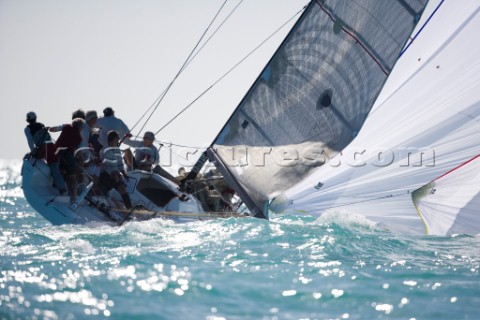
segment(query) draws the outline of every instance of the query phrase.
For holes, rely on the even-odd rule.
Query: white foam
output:
[[[335,209],[333,210],[328,210],[318,218],[315,222],[319,224],[326,224],[335,223],[342,226],[355,226],[366,227],[370,229],[374,229],[379,227],[379,224],[375,222],[370,220],[364,216],[347,210],[341,210]]]
[[[72,240],[65,242],[66,246],[77,252],[85,254],[93,254],[95,253],[95,249],[91,243],[85,240],[81,239],[74,239],[76,240]]]

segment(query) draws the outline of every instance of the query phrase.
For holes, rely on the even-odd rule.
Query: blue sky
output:
[[[0,128],[2,138],[0,158],[13,159],[22,157],[28,149],[23,130],[26,124],[24,115],[29,111],[36,111],[39,120],[48,126],[70,121],[72,111],[78,108],[100,112],[107,106],[112,106],[120,117],[131,127],[171,81],[187,56],[221,5],[224,0],[185,0],[179,1],[135,0],[72,1],[60,0],[0,0],[0,111],[3,124]],[[178,80],[145,129],[156,131],[181,109],[193,100],[250,51],[302,8],[308,0],[244,0],[237,10]],[[229,76],[215,87],[188,111],[157,137],[180,144],[198,146],[208,145],[216,135],[293,24],[293,21]],[[240,1],[228,0],[213,29]],[[138,134],[138,128],[132,132]]]

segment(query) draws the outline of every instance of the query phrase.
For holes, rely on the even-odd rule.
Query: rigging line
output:
[[[211,89],[222,80],[242,63],[248,58],[263,45],[268,41],[297,16],[306,9],[304,7],[288,20],[278,28],[257,46],[238,62],[232,67],[224,74],[205,90],[190,103],[172,118],[154,134],[157,134],[170,124],[184,112],[196,102]]]
[[[396,194],[392,194],[375,198],[368,199],[364,200],[357,201],[355,202],[345,203],[325,208],[325,210],[352,205],[362,203],[368,202],[385,199],[390,198],[392,198],[405,195],[410,194],[410,192],[408,189],[406,193]]]
[[[167,145],[167,148],[173,146],[186,148],[200,150],[204,150],[208,148],[199,147],[196,147],[180,145],[169,142],[159,141],[160,140],[155,140],[156,142],[161,144],[162,146]],[[193,164],[198,160],[190,160],[186,157],[182,155],[178,152],[177,151],[173,151],[173,152],[176,156],[185,160]],[[195,152],[191,153],[193,154],[197,153]]]
[[[203,147],[195,146],[190,146],[179,144],[174,143],[170,141],[160,140],[154,140],[161,146],[159,147],[163,147],[167,148],[173,146],[185,148],[194,149],[204,150],[208,148],[208,146],[201,146]],[[138,135],[134,136],[133,137],[133,138],[138,139],[142,139],[142,137]]]
[[[220,13],[227,2],[229,0],[225,0],[219,9],[210,23],[204,31],[202,35],[184,62],[182,66],[173,79],[167,87],[162,95],[160,95],[160,99],[159,99],[150,115],[148,117],[143,125],[139,131],[140,132],[142,132],[144,128],[153,115],[164,98],[177,79],[183,71],[185,68],[190,59],[200,44],[210,28]]]
[[[141,121],[146,115],[156,104],[161,97],[165,94],[166,90],[165,88],[164,90],[155,100],[152,104],[143,114],[129,131],[130,134],[134,129]],[[139,133],[140,135],[140,132]],[[122,140],[123,142],[123,139]]]
[[[202,50],[213,37],[225,23],[236,10],[244,0],[240,0],[240,1],[232,10],[222,22],[215,30],[212,34],[191,58],[185,66],[182,71],[183,72],[190,64]],[[136,127],[151,109],[155,106],[157,102],[165,93],[166,89],[164,89],[164,91],[159,95],[161,96],[157,97],[153,103],[145,112],[140,118],[134,125],[131,129],[130,132]]]
[[[441,1],[435,9],[431,14],[426,21],[419,30],[410,41],[406,47],[402,50],[399,56],[399,58],[406,52],[415,40],[423,30],[425,27],[430,21],[439,9],[442,4],[443,4],[445,0],[441,0]]]
[[[188,159],[188,154],[187,156],[183,156],[183,155],[177,152],[175,152],[175,154],[178,158],[182,158],[184,160],[188,162],[193,166],[196,162],[198,160],[192,160]],[[178,164],[178,161],[177,162]]]
[[[192,193],[189,194],[191,195],[195,195],[203,191],[207,191],[209,187],[208,186]]]
[[[192,57],[188,63],[187,64],[185,68],[188,66],[201,51],[211,39],[219,30],[225,23],[236,10],[244,0],[240,0],[240,1],[232,10],[227,16],[215,30],[212,34],[199,49]]]
[[[162,144],[167,147],[172,146],[180,147],[184,148],[195,149],[204,150],[208,148],[208,147],[189,146],[178,144],[170,142],[158,140],[155,140],[159,143]]]

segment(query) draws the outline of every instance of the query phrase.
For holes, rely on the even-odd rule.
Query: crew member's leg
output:
[[[134,169],[134,157],[132,152],[130,148],[129,148],[125,150],[124,151],[124,160],[127,165],[129,171]]]
[[[120,193],[123,201],[126,208],[131,208],[132,206],[131,200],[127,192],[126,191],[125,185],[123,182],[121,174],[117,171],[116,172],[112,172],[111,176],[115,182],[115,186],[116,190]]]
[[[73,204],[76,203],[77,197],[77,183],[75,165],[75,159],[73,151],[64,150],[61,154],[62,161],[64,162],[66,173],[66,178],[67,186],[70,198],[70,202]]]

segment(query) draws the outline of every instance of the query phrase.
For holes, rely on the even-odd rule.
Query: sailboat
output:
[[[334,212],[344,215],[361,215],[390,230],[412,233],[446,234],[480,232],[480,217],[474,218],[468,229],[461,228],[462,213],[453,217],[455,228],[428,228],[425,214],[420,214],[427,200],[420,200],[416,191],[451,169],[478,154],[480,110],[479,101],[480,49],[472,40],[480,25],[478,1],[470,0],[459,6],[452,1],[437,2],[433,11],[427,0],[353,1],[312,0],[306,7],[303,13],[210,146],[202,155],[184,181],[192,184],[205,166],[214,165],[224,182],[234,191],[243,211],[253,217],[268,219],[278,214],[296,214],[320,216]],[[175,210],[202,214],[200,203],[192,194],[192,206],[187,208],[176,205]],[[419,38],[411,35],[418,23],[427,29]],[[170,185],[161,180],[174,195],[185,186]],[[27,165],[24,187],[30,183]],[[429,17],[422,17],[426,8],[433,12]],[[27,201],[34,198],[26,191]]]

